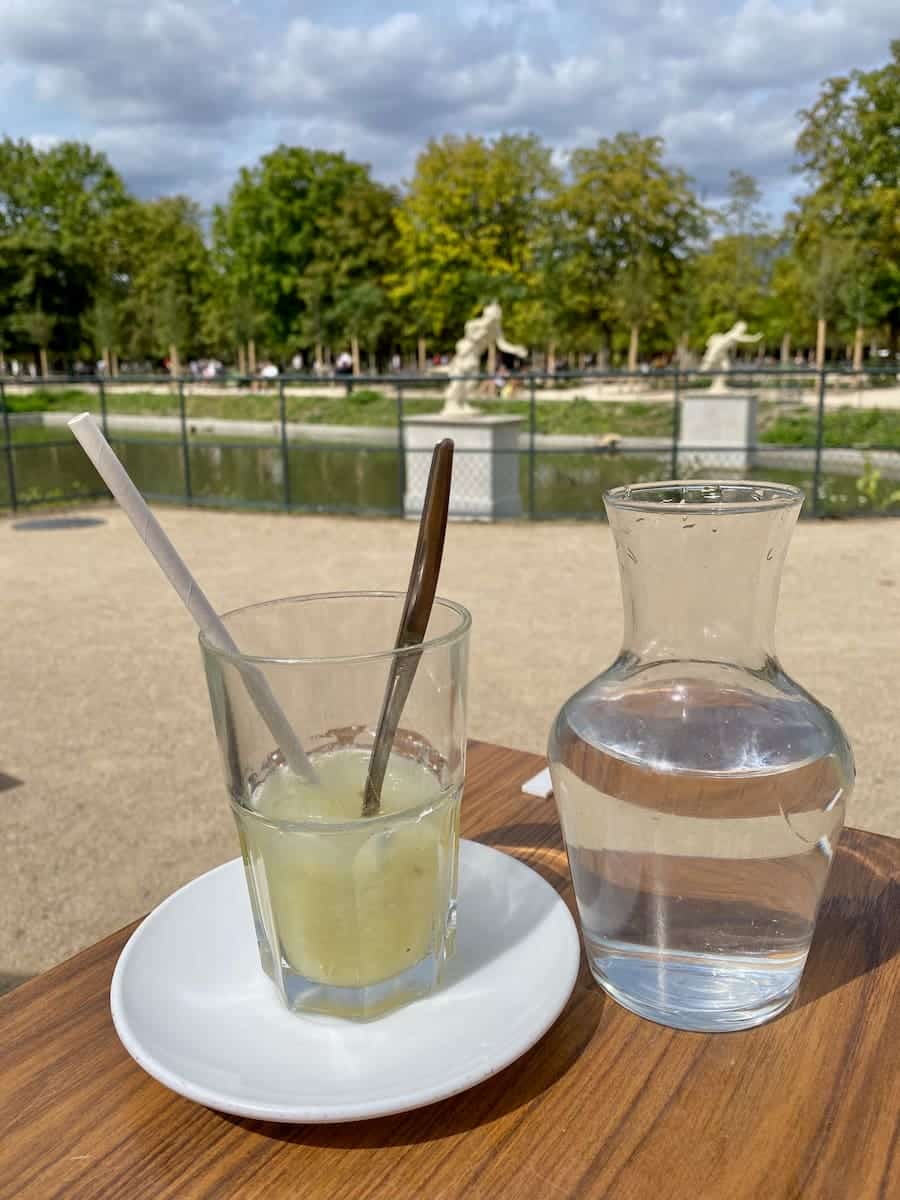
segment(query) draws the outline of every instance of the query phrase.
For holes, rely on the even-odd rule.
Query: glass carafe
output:
[[[589,964],[597,982],[630,1010],[668,1026],[700,1031],[735,1030],[759,1024],[785,1009],[796,995],[854,775],[852,752],[833,714],[784,673],[775,655],[773,633],[782,566],[803,498],[799,489],[775,484],[695,481],[615,488],[604,497],[617,550],[625,615],[623,649],[611,666],[563,705],[550,734],[549,760]]]

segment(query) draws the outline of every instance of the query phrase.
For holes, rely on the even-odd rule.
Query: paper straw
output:
[[[165,532],[156,519],[90,413],[85,412],[67,422],[73,433],[181,599],[198,626],[218,648],[234,654],[240,654],[238,647]],[[311,780],[316,780],[316,774],[301,743],[262,673],[255,665],[244,662],[239,665],[249,694],[293,772]]]

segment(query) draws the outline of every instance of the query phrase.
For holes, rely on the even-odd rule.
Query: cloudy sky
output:
[[[890,37],[900,35],[898,0],[456,0],[204,0],[2,0],[0,32],[0,132],[44,145],[72,136],[104,150],[134,190],[145,196],[184,190],[206,205],[225,196],[236,171],[282,141],[336,150],[372,164],[375,176],[392,183],[409,177],[417,152],[431,135],[535,131],[560,151],[624,129],[664,136],[669,159],[691,172],[707,199],[715,200],[731,166],[757,174],[772,213],[781,212],[798,183],[790,170],[799,109],[812,101],[823,77],[886,62]]]

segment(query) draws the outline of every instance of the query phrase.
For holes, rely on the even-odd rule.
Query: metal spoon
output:
[[[451,439],[443,439],[434,448],[413,561],[404,607],[395,643],[395,649],[422,645],[434,602],[443,552],[450,497],[454,444]],[[420,651],[396,656],[392,659],[390,673],[379,719],[363,796],[362,816],[374,816],[380,812],[381,792],[391,749],[403,708],[413,682],[421,655]]]

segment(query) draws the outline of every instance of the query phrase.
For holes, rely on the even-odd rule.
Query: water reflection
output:
[[[396,514],[402,511],[403,463],[396,447],[291,443],[286,474],[281,443],[192,443],[187,451],[191,496],[201,504]],[[529,497],[533,494],[535,516],[567,515],[585,517],[602,515],[602,491],[617,485],[668,478],[669,459],[641,456],[537,451],[532,465],[527,452],[520,454],[520,490],[523,512],[529,512]],[[74,442],[70,445],[18,445],[13,454],[17,494],[23,503],[77,494],[103,493],[103,485],[80,447]],[[138,488],[150,499],[184,502],[186,498],[185,461],[181,442],[164,439],[113,439],[113,444]],[[767,478],[791,474],[790,482],[807,483],[803,473],[776,472],[768,468],[763,473]],[[0,470],[0,505],[8,504],[7,474]],[[466,458],[463,451],[458,457],[460,467]]]

